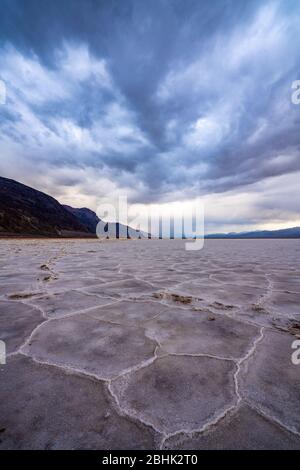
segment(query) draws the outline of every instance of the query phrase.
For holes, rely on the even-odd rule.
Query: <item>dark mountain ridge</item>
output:
[[[70,206],[60,204],[56,199],[42,192],[11,179],[0,177],[0,236],[35,236],[70,237],[96,237],[96,227],[100,221],[102,229],[106,226],[105,222],[100,220],[95,212],[87,208],[74,208]],[[270,231],[264,230],[236,233],[218,233],[205,235],[205,238],[212,239],[229,238],[227,239],[242,238],[253,238],[257,239],[268,238],[300,238],[300,226],[291,228]],[[139,232],[129,227],[116,223],[117,231],[121,237],[125,237],[136,238],[136,237],[147,238],[148,234],[144,232]]]
[[[72,214],[87,228],[90,233],[95,234],[96,232],[96,228],[100,220],[96,213],[90,209],[86,208],[74,208],[70,206],[66,205],[63,205],[64,208]]]
[[[0,234],[2,235],[66,236],[90,236],[89,229],[74,215],[67,210],[54,198],[44,193],[13,180],[2,177],[0,177]]]
[[[54,198],[44,193],[11,179],[0,177],[0,236],[31,236],[76,237],[96,237],[96,229],[99,222],[102,229],[102,236],[106,238],[107,224],[99,219],[95,212],[87,208],[74,208],[70,206],[61,204]],[[116,233],[119,238],[135,238],[139,237],[143,238],[149,235],[142,232],[137,231],[130,227],[118,223],[116,224],[110,224],[110,229]]]

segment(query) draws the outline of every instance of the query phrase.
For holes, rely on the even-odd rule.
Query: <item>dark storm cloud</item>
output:
[[[300,140],[299,125],[300,109],[291,104],[291,85],[300,75],[300,50],[299,43],[300,5],[295,1],[253,1],[241,2],[237,0],[191,1],[175,0],[130,1],[70,0],[43,2],[36,0],[2,0],[0,23],[0,76],[8,85],[8,103],[0,112],[1,141],[2,153],[14,164],[20,159],[26,173],[26,161],[32,162],[38,172],[54,166],[63,172],[55,179],[68,186],[82,182],[84,192],[84,176],[74,177],[73,168],[94,173],[96,180],[101,172],[122,188],[132,188],[131,199],[139,201],[170,200],[175,193],[185,197],[231,190],[261,181],[269,177],[282,175],[300,170],[299,153]]]

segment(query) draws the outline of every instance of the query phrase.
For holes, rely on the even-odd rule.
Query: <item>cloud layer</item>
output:
[[[126,193],[132,202],[163,203],[202,197],[206,205],[206,214],[211,228],[218,229],[282,225],[300,222],[299,208],[300,192],[296,183],[300,173],[300,107],[291,103],[291,83],[300,77],[300,52],[299,41],[300,3],[292,0],[261,2],[171,0],[135,1],[54,1],[45,3],[41,9],[39,0],[3,0],[0,22],[0,79],[5,82],[7,91],[6,104],[0,106],[0,168],[2,175],[15,178],[54,195],[64,202],[95,207],[100,200],[109,194]]]

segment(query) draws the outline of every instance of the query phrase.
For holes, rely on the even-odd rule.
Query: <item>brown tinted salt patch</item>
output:
[[[237,286],[227,285],[229,286],[204,285],[206,286],[196,285],[192,282],[183,284],[174,288],[169,288],[168,290],[156,292],[153,296],[156,298],[170,304],[174,303],[174,301],[182,299],[186,299],[186,302],[183,300],[182,304],[189,304],[194,307],[208,309],[219,313],[223,312],[234,317],[240,308],[247,309],[252,309],[252,306],[259,301],[266,291],[261,289],[257,289],[253,287]]]
[[[200,297],[213,304],[216,302],[221,305],[243,306],[248,304],[248,305],[256,302],[265,294],[266,290],[250,286],[244,286],[233,284],[227,284],[223,286],[217,285],[207,285],[201,286],[201,284],[195,286],[193,282],[189,285],[184,285],[184,291],[188,294]]]
[[[24,291],[19,291],[10,293],[7,295],[8,299],[12,301],[16,300],[16,301],[20,300],[24,301],[29,300],[33,298],[42,296],[45,293],[41,291],[32,291],[26,290]]]
[[[284,331],[289,333],[295,336],[300,338],[300,314],[296,315],[294,315],[292,319],[286,316],[273,316],[272,319],[271,323],[273,327],[281,331]]]
[[[153,294],[153,298],[159,300],[164,301],[168,304],[174,302],[179,303],[182,305],[187,305],[192,303],[194,299],[193,297],[189,296],[185,296],[173,293],[171,293],[167,291],[161,291]]]
[[[1,283],[0,286],[0,296],[5,296],[10,297],[10,296],[15,294],[29,292],[36,288],[33,284],[32,288],[30,288],[27,283],[19,283],[16,279],[16,282],[12,282],[7,284],[5,283]]]

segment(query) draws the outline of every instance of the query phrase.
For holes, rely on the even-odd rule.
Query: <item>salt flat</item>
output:
[[[11,240],[0,240],[0,339],[6,342],[7,363],[0,366],[0,448],[5,449],[224,449],[300,449],[300,366],[292,363],[292,344],[300,335],[300,240],[208,240],[201,251],[186,251],[182,240],[122,240]]]

